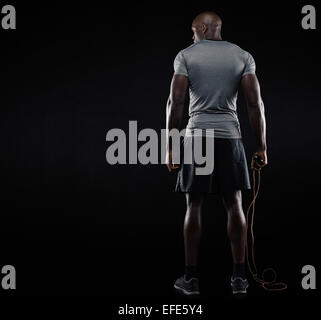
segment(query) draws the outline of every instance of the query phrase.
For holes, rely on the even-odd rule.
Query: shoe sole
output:
[[[241,290],[235,291],[233,289],[233,294],[246,294],[247,292],[246,288],[245,290]]]
[[[247,284],[246,288],[245,288],[241,290],[234,290],[232,289],[233,294],[241,294],[239,293],[244,294],[248,293],[247,292],[248,285]]]
[[[188,291],[183,288],[180,287],[175,284],[174,283],[174,288],[180,291],[186,295],[198,295],[201,293],[198,291]]]

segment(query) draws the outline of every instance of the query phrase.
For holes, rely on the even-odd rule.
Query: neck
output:
[[[222,40],[221,36],[220,38],[204,38],[204,40],[218,41],[222,41]]]
[[[221,34],[219,30],[215,31],[217,32],[212,32],[205,36],[204,39],[206,40],[210,40],[221,41],[222,39]]]

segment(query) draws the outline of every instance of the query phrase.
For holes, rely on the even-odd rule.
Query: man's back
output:
[[[166,110],[166,130],[180,129],[187,88],[190,92],[190,117],[184,139],[181,150],[184,157],[182,162],[178,164],[174,156],[179,147],[174,148],[169,133],[166,139],[166,164],[170,171],[179,169],[175,191],[186,193],[186,212],[184,223],[185,274],[176,280],[174,286],[178,291],[187,295],[199,294],[198,275],[198,248],[202,230],[202,220],[201,216],[203,202],[207,194],[218,193],[222,198],[224,207],[227,213],[227,230],[230,241],[233,260],[233,273],[230,284],[233,294],[243,294],[247,292],[248,282],[246,278],[245,258],[247,233],[246,221],[242,206],[242,190],[246,190],[251,188],[247,164],[247,160],[242,140],[236,109],[237,92],[240,85],[242,89],[247,106],[250,124],[253,129],[257,142],[257,148],[252,158],[251,167],[255,169],[260,169],[267,164],[264,107],[260,94],[260,88],[258,80],[255,74],[255,64],[251,55],[237,46],[222,40],[221,32],[222,20],[216,13],[206,11],[198,15],[193,21],[191,26],[194,44],[180,52],[177,56],[174,63],[175,73],[172,78]],[[209,151],[211,156],[210,162],[214,165],[208,165],[205,159],[205,167],[211,167],[210,173],[198,170],[204,168],[203,158],[198,156],[205,150],[207,160]],[[200,131],[195,129],[214,129],[214,139],[208,137],[212,137],[213,130],[206,130],[206,137],[193,139]],[[186,164],[185,159],[186,151],[192,155]],[[185,139],[191,131],[192,138]]]
[[[189,110],[190,120],[187,127],[190,129],[200,128],[205,129],[210,128],[215,130],[215,136],[225,138],[239,138],[241,135],[236,110],[237,95],[241,77],[246,74],[255,73],[255,63],[253,57],[247,52],[232,43],[225,41],[202,40],[179,52],[174,63],[175,74],[183,74],[189,78],[189,83],[190,101]]]

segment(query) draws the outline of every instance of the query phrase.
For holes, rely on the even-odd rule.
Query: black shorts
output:
[[[183,164],[184,143],[181,143],[181,164],[179,169],[175,192],[182,192],[215,193],[228,192],[238,190],[244,190],[251,189],[246,156],[243,144],[242,139],[217,138],[210,138],[214,143],[214,169],[212,173],[207,175],[196,175],[194,170],[198,167],[204,167],[204,165],[198,165],[195,161],[194,156],[192,156],[191,164]],[[206,137],[201,137],[202,141],[202,150],[205,150]],[[192,137],[192,150],[194,150],[194,142],[196,138]]]

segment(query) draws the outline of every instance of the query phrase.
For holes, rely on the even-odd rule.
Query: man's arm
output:
[[[266,148],[267,150],[266,141],[266,125],[264,111],[264,106],[263,102],[261,98],[260,90],[260,86],[257,78],[255,74],[247,74],[241,78],[241,85],[247,105],[248,112],[250,124],[254,132],[257,142],[257,147],[256,151],[253,156],[258,155],[264,162],[260,165],[256,164],[256,166],[261,167],[265,166],[268,162],[267,161],[267,155]],[[252,159],[251,167],[254,168],[253,157]]]
[[[167,132],[174,128],[179,129],[181,121],[182,116],[182,112],[184,107],[186,92],[188,85],[188,77],[183,75],[177,74],[173,76],[171,84],[170,93],[167,103],[166,118],[166,126]],[[180,166],[172,164],[172,148],[171,144],[169,140],[169,135],[167,134],[166,148],[167,152],[166,159],[166,163],[170,172],[172,169],[176,169]]]

